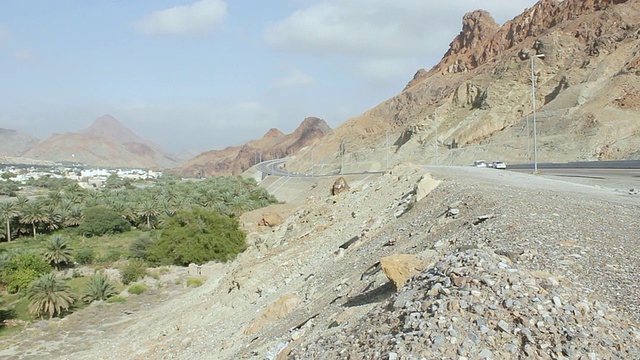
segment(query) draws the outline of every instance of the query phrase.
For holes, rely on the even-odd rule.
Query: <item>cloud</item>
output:
[[[13,57],[15,61],[21,64],[32,64],[36,63],[37,60],[34,54],[29,50],[25,49],[22,49],[15,52],[14,51]]]
[[[489,1],[449,0],[445,2],[438,0],[326,0],[298,11],[279,22],[271,24],[265,30],[264,38],[270,46],[286,51],[316,55],[396,57],[409,56],[441,56],[447,49],[448,45],[461,28],[461,20],[464,13],[479,8],[488,7],[499,12],[498,21],[504,21],[506,16],[512,17],[534,3],[536,0],[515,0]]]
[[[154,12],[135,22],[134,27],[139,31],[148,35],[203,35],[209,33],[222,26],[227,15],[227,5],[225,1],[221,0],[200,0],[190,5],[178,6]]]
[[[271,86],[274,88],[278,89],[293,88],[306,87],[314,85],[314,78],[298,69],[293,69],[289,74],[273,82]]]

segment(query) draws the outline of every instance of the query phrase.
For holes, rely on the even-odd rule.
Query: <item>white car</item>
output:
[[[500,161],[494,161],[491,165],[492,168],[497,169],[506,169],[506,164],[504,162]]]
[[[477,167],[487,167],[487,165],[485,161],[483,160],[476,160],[473,165]]]

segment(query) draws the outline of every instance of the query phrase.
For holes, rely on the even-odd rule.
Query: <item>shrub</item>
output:
[[[147,271],[145,262],[141,260],[137,259],[130,259],[127,263],[121,270],[122,282],[126,285],[136,281],[140,279],[146,275]]]
[[[128,289],[128,291],[130,294],[139,295],[143,293],[148,289],[146,285],[142,284],[132,284]]]
[[[87,248],[82,248],[77,251],[75,255],[75,260],[79,263],[83,265],[87,265],[93,263],[95,259],[95,254],[93,248],[85,247]]]
[[[52,267],[46,262],[42,256],[36,254],[26,253],[13,256],[7,263],[4,268],[2,277],[3,281],[7,283],[7,292],[14,293],[26,290],[30,282],[38,278],[40,275],[48,273],[52,271]]]
[[[101,236],[107,234],[111,234],[124,232],[130,230],[131,224],[116,212],[105,207],[101,206],[93,206],[84,210],[84,219],[77,229],[79,233],[85,236]]]
[[[111,249],[108,249],[107,253],[101,256],[100,255],[99,261],[102,262],[115,262],[121,259],[122,257],[123,252],[119,249],[109,248]]]
[[[90,278],[84,291],[82,300],[88,303],[98,300],[105,300],[112,296],[116,294],[116,290],[114,286],[107,275],[103,273],[97,273]]]
[[[143,259],[147,259],[147,252],[153,242],[153,240],[149,234],[150,233],[142,233],[139,237],[134,240],[129,247],[129,250],[134,258]]]
[[[201,278],[190,278],[186,280],[186,285],[189,287],[198,287],[204,284],[204,280]]]
[[[113,296],[108,298],[105,302],[108,303],[122,303],[127,301],[126,297],[118,295],[119,296]]]
[[[245,249],[245,234],[239,229],[238,220],[213,212],[207,211],[201,208],[194,208],[188,211],[180,211],[174,216],[168,219],[160,238],[152,244],[147,253],[147,259],[156,264],[186,266],[191,263],[202,264],[213,260],[223,262],[232,259]]]

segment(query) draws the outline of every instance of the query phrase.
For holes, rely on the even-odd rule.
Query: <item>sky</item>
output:
[[[292,133],[306,117],[320,117],[334,128],[399,93],[420,68],[429,69],[441,59],[453,38],[460,32],[464,13],[485,8],[500,25],[535,4],[534,0],[240,0],[0,0],[0,128],[20,130],[44,140],[53,133],[80,132],[100,116],[109,114],[140,136],[173,153],[188,149],[203,151],[238,145],[260,138],[271,128],[277,128],[285,133]]]

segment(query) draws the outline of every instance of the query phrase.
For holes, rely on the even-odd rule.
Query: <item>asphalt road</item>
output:
[[[556,163],[538,163],[538,175],[545,177],[550,177],[583,184],[622,189],[640,189],[640,161],[636,160],[629,161],[604,161],[582,162]],[[263,174],[263,178],[269,175],[289,177],[308,177],[312,174],[306,174],[290,172],[280,167],[290,159],[284,158],[265,161],[258,164],[258,168]],[[533,173],[534,164],[507,164],[507,170],[523,173]],[[503,171],[488,168],[487,171]]]
[[[538,164],[538,169],[539,175],[559,179],[563,179],[568,181],[598,186],[625,189],[640,189],[640,161],[632,160],[634,161],[614,161],[592,162],[549,163]],[[518,164],[516,165],[508,165],[508,170],[524,173],[533,173],[533,164]]]

